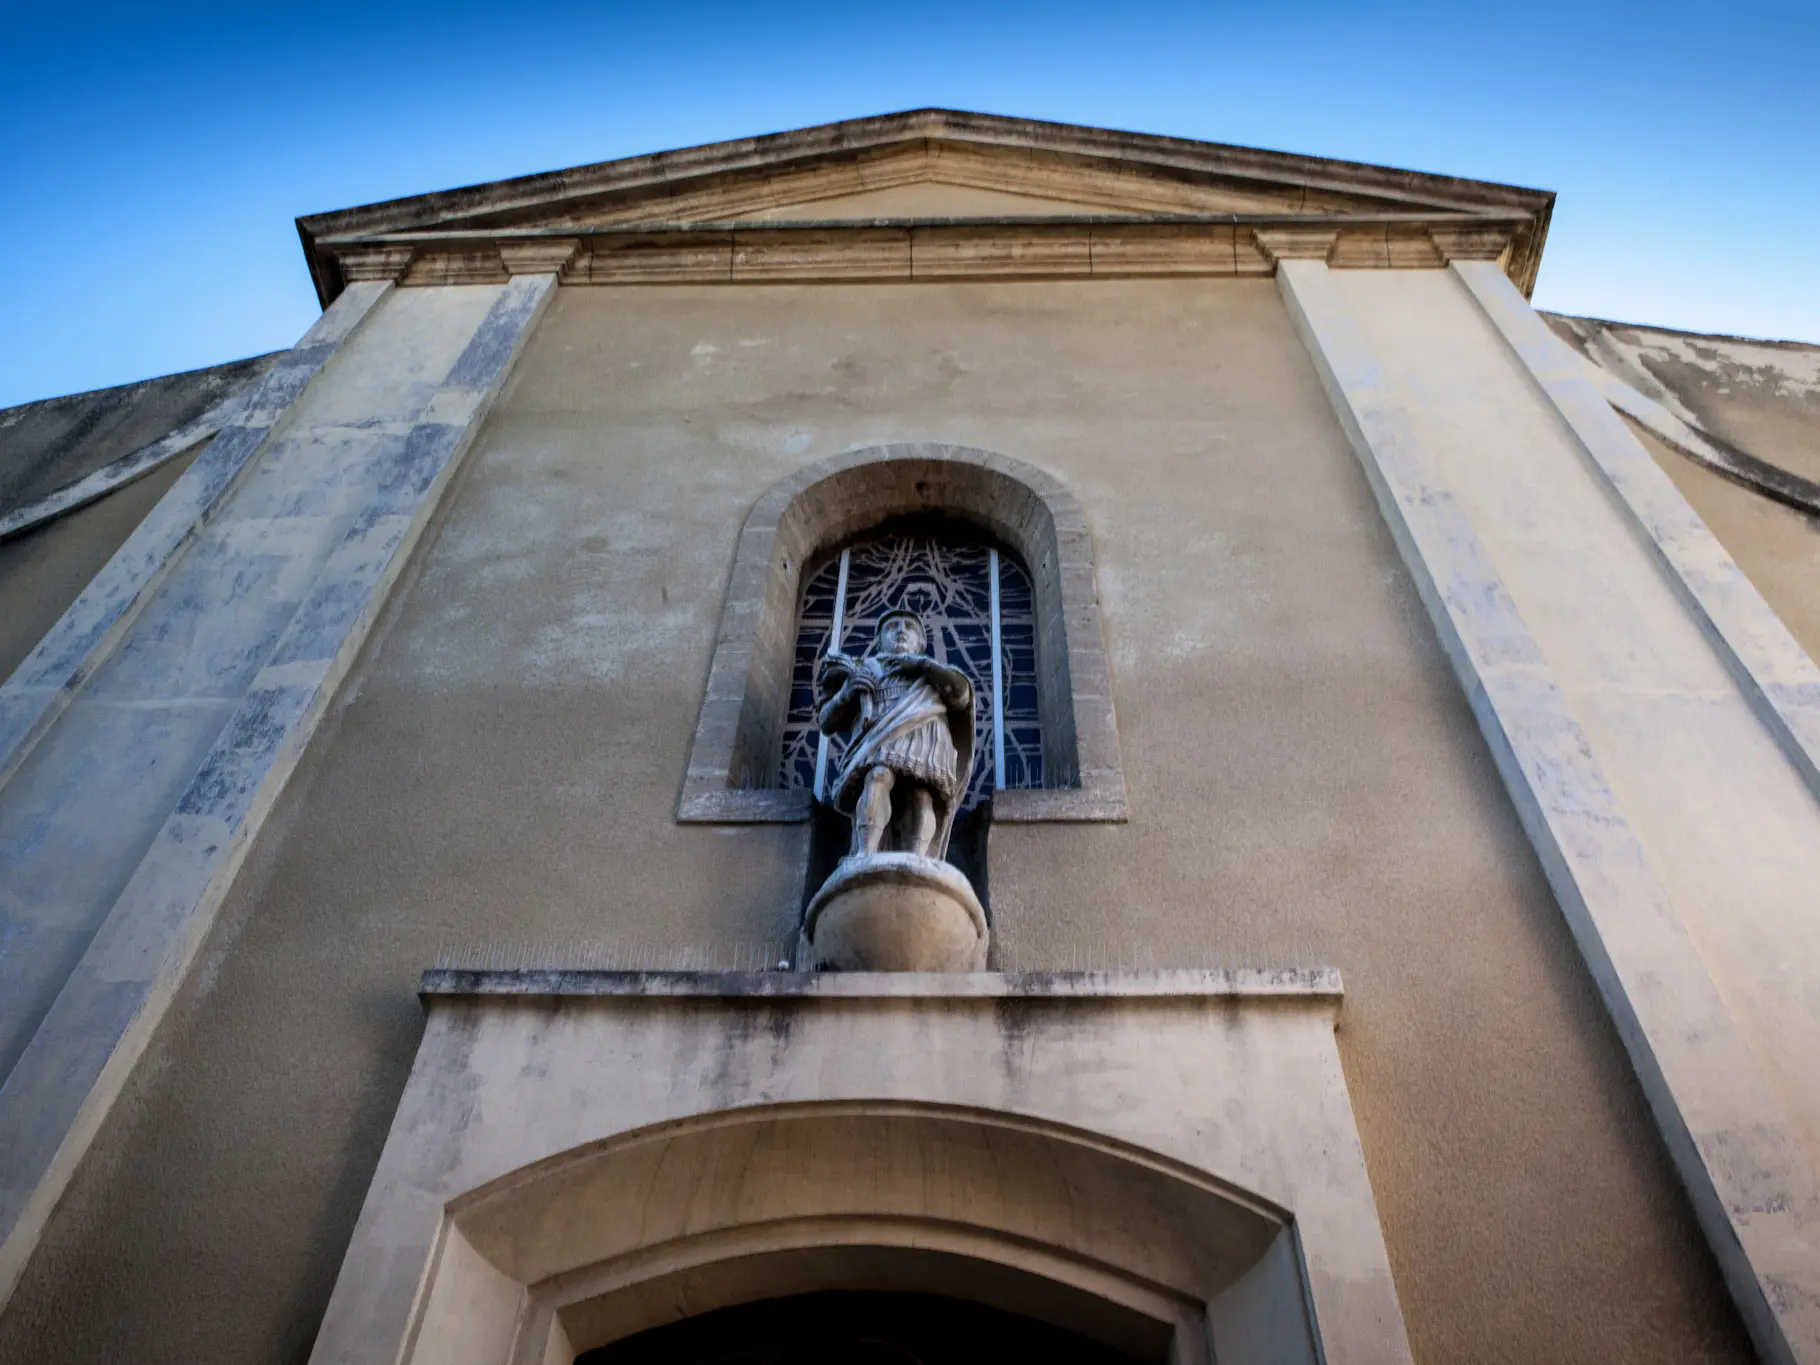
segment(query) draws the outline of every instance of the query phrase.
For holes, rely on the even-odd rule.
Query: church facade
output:
[[[916,111],[397,200],[298,221],[324,314],[293,349],[113,411],[124,454],[23,464],[0,525],[0,1093],[0,1362],[147,1360],[487,1365],[677,1361],[1820,1362],[1820,489],[1803,432],[1820,430],[1820,367],[1804,349],[1735,346],[1798,400],[1726,427],[1633,332],[1530,308],[1554,199],[1544,191],[1233,147],[945,111]]]

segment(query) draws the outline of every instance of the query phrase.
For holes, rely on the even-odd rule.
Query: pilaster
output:
[[[0,1304],[10,1293],[58,1200],[187,972],[241,863],[408,564],[483,417],[556,286],[552,274],[472,290],[393,294],[385,283],[356,283],[190,470],[7,687],[14,757],[0,790],[0,860],[9,870],[0,898],[9,944],[5,1082],[0,1101]]]
[[[1278,284],[1495,757],[1508,790],[1629,1055],[1669,1152],[1759,1350],[1772,1362],[1820,1362],[1820,1197],[1800,1115],[1819,1098],[1804,1042],[1814,1028],[1805,1000],[1820,994],[1820,945],[1809,930],[1820,815],[1790,718],[1765,700],[1802,670],[1775,643],[1716,544],[1633,463],[1610,427],[1533,344],[1523,304],[1488,282],[1493,264],[1456,265],[1451,276],[1349,285],[1316,260],[1284,260]],[[1369,318],[1353,307],[1353,289],[1383,312]]]
[[[1589,379],[1582,359],[1550,331],[1494,264],[1469,259],[1452,267],[1574,434],[1606,484],[1630,512],[1638,530],[1720,648],[1791,759],[1820,797],[1820,670]]]

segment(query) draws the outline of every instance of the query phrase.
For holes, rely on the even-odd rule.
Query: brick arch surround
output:
[[[755,505],[742,529],[677,814],[684,822],[729,823],[803,820],[811,813],[808,792],[776,786],[780,727],[786,707],[803,570],[819,553],[892,518],[915,513],[941,513],[975,523],[1015,549],[1031,572],[1036,597],[1039,692],[1045,744],[1046,788],[1002,791],[994,800],[999,821],[1119,821],[1126,818],[1126,794],[1087,523],[1078,503],[1058,480],[1029,464],[971,447],[919,443],[866,447],[806,467],[773,486]]]

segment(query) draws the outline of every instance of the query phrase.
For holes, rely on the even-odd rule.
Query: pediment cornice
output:
[[[1135,218],[1083,217],[678,224],[572,229],[457,230],[324,238],[316,246],[344,280],[388,279],[407,286],[501,282],[519,273],[557,273],[564,284],[743,283],[837,280],[855,282],[1185,276],[1268,276],[1284,257],[1318,257],[1339,268],[1438,268],[1454,260],[1494,260],[1505,267],[1529,222],[1520,215],[1411,215],[1324,217],[1276,215]]]
[[[687,279],[719,268],[721,279],[750,278],[780,250],[799,255],[804,278],[928,278],[937,258],[968,256],[970,271],[984,270],[992,257],[1015,257],[1026,277],[1040,258],[1053,257],[1057,274],[1204,273],[1225,244],[1228,273],[1268,272],[1272,257],[1255,243],[1258,228],[1339,223],[1334,264],[1440,263],[1472,233],[1498,237],[1496,257],[1525,292],[1532,288],[1554,196],[1547,191],[1182,139],[942,110],[920,110],[614,161],[305,217],[297,222],[320,294],[327,301],[348,278],[370,277],[409,246],[407,266],[386,274],[406,281],[502,277],[513,269],[500,252],[540,237],[575,237],[578,254],[564,265],[565,279],[606,281],[664,275],[657,258],[668,253],[678,264],[667,278]],[[976,219],[831,219],[816,210],[817,201],[929,181],[1080,204],[1080,213]],[[1155,270],[1123,269],[1151,256]],[[954,245],[964,240],[982,248],[969,254]]]

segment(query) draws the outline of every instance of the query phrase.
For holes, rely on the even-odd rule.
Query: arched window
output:
[[[912,593],[905,605],[951,619],[929,622],[942,656],[968,670],[982,699],[970,805],[1000,782],[996,740],[1004,738],[1003,782],[992,808],[992,822],[1123,821],[1127,807],[1108,661],[1100,625],[1090,533],[1081,507],[1055,479],[1041,470],[995,453],[944,444],[902,444],[854,450],[795,471],[759,497],[741,531],[676,812],[682,822],[717,823],[811,821],[819,740],[809,713],[814,667],[834,627],[834,601],[842,602],[841,639],[850,652],[867,648],[888,592]],[[995,550],[999,569],[999,649],[992,649],[991,569]],[[841,547],[847,549],[848,589],[840,592]],[[999,706],[993,709],[993,660],[999,661]]]
[[[830,647],[860,653],[870,646],[878,622],[889,610],[915,610],[928,630],[931,656],[966,673],[974,687],[977,743],[963,809],[972,807],[996,790],[1043,787],[1043,734],[1040,714],[1034,593],[1030,577],[1017,557],[963,524],[923,522],[888,526],[848,544],[805,578],[798,619],[789,705],[782,732],[780,787],[810,789],[822,797],[827,776],[838,766],[840,741],[821,736],[816,726],[815,679]]]

